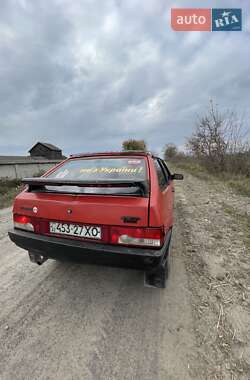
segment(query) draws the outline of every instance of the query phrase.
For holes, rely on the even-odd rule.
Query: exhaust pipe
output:
[[[30,261],[39,265],[41,265],[49,258],[39,253],[32,252],[28,252],[30,260]]]

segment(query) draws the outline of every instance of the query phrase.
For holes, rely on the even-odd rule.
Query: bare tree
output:
[[[248,144],[247,137],[249,133],[249,129],[246,130],[244,127],[245,123],[245,118],[244,114],[239,116],[236,112],[230,112],[225,120],[225,123],[224,128],[226,137],[227,145],[227,153],[232,154],[242,153],[248,150]]]
[[[232,162],[236,163],[236,158],[239,159],[239,156],[245,154],[249,148],[246,141],[247,131],[244,132],[244,116],[239,117],[236,112],[229,112],[221,113],[211,99],[207,114],[199,118],[196,126],[196,130],[188,140],[187,147],[193,156],[199,159],[205,165],[215,170],[227,170],[228,162]]]

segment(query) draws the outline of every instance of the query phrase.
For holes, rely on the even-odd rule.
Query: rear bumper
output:
[[[163,248],[156,250],[141,248],[131,248],[122,246],[102,244],[93,242],[86,242],[55,237],[40,235],[16,229],[12,229],[8,233],[11,240],[18,246],[28,251],[42,254],[50,258],[62,260],[69,260],[83,262],[90,264],[95,264],[119,267],[124,267],[144,269],[148,269],[153,268],[161,264],[166,259],[171,236],[171,230],[167,233]]]

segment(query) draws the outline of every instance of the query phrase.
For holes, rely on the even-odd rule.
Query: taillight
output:
[[[111,227],[110,234],[111,232],[111,243],[114,244],[128,245],[139,246],[145,246],[155,248],[159,248],[163,245],[164,233],[163,228],[141,228],[119,227]]]
[[[34,232],[34,226],[32,223],[32,218],[27,216],[22,215],[14,214],[14,227],[20,229],[28,231],[30,231]]]
[[[161,248],[164,242],[164,228],[153,228],[131,227],[127,227],[105,226],[101,225],[102,233],[102,238],[100,242],[109,244],[113,244],[129,246],[145,247],[154,248]],[[14,220],[14,226],[15,228],[27,231],[31,231],[37,234],[47,235],[51,235],[49,228],[49,220],[35,217],[31,216],[27,216],[18,214],[14,214],[13,218]],[[65,236],[65,238],[78,239],[82,239],[76,236]]]

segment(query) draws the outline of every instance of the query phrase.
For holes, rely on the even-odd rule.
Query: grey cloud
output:
[[[214,97],[221,107],[249,111],[249,100],[250,78],[248,64],[250,57],[248,32],[226,33],[177,33],[171,30],[169,23],[170,5],[161,1],[149,0],[143,3],[137,0],[115,1],[47,1],[9,0],[1,2],[0,32],[0,153],[11,154],[24,154],[36,140],[45,140],[60,145],[66,153],[81,151],[119,149],[122,140],[129,137],[144,138],[148,141],[150,149],[159,151],[164,144],[170,141],[183,146],[186,137],[192,132],[197,113],[202,112],[208,103],[209,98]],[[247,1],[240,1],[244,13],[249,7]],[[200,6],[200,2],[192,0],[188,6]],[[212,7],[211,1],[204,1],[202,7]],[[229,0],[227,6],[235,7],[235,2]],[[175,1],[174,6],[183,6],[183,2]]]

